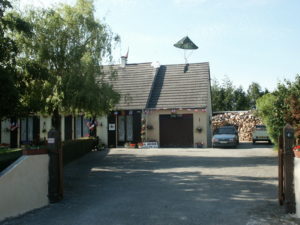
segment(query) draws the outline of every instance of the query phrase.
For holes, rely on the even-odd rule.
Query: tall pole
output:
[[[118,112],[115,112],[115,125],[116,123],[115,130],[115,145],[117,148],[118,144]]]

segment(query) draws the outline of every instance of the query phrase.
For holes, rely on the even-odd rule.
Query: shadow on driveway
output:
[[[68,165],[65,170],[65,199],[61,202],[27,214],[18,218],[6,221],[2,224],[9,225],[42,224],[47,225],[54,224],[65,225],[69,224],[76,225],[102,224],[107,225],[161,225],[238,224],[293,224],[294,220],[281,221],[283,214],[277,203],[277,184],[273,169],[276,170],[276,157],[217,157],[207,156],[171,155],[158,155],[128,154],[112,150],[111,154],[107,152],[93,152],[81,159]],[[246,170],[248,175],[243,175],[240,170]]]

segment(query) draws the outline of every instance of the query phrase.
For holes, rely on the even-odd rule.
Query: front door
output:
[[[70,116],[65,116],[65,140],[72,140],[72,135],[73,137],[72,132],[73,128],[72,127],[72,117],[73,119],[72,115],[68,115]]]
[[[17,148],[18,146],[18,130],[17,119],[15,118],[11,118],[10,133],[10,147],[13,148]]]

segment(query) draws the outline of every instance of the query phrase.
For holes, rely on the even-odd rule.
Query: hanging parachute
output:
[[[188,36],[187,36],[183,38],[173,45],[176,47],[184,50],[184,55],[185,63],[188,64],[188,60],[187,60],[191,55],[193,50],[199,49],[198,48],[198,46],[193,43]],[[190,54],[186,54],[188,53],[189,50],[190,52]]]

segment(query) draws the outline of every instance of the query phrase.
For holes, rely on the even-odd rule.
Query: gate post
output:
[[[284,173],[283,168],[284,168],[283,151],[283,136],[282,131],[278,139],[278,196],[279,204],[282,205],[284,204],[284,176],[283,178]]]
[[[292,150],[294,143],[294,130],[291,125],[287,124],[283,129],[283,143],[284,165],[284,183],[285,209],[286,213],[295,213],[295,203],[294,182],[294,155]]]
[[[63,197],[63,171],[62,154],[61,141],[60,136],[60,132],[55,130],[53,127],[48,133],[48,143],[49,159],[49,178],[48,193],[49,191],[48,197],[50,202],[52,203],[60,201]]]

